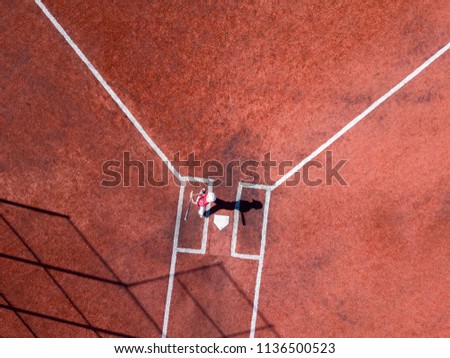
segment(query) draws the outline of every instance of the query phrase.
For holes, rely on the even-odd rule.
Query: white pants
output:
[[[203,217],[203,216],[205,212],[205,207],[201,207],[200,205],[198,212],[201,217]]]

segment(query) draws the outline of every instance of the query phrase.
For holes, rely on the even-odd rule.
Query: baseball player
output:
[[[197,205],[199,208],[198,213],[201,219],[202,218],[204,217],[205,210],[208,205],[216,201],[216,195],[212,192],[206,193],[206,189],[202,189],[200,193],[194,195],[191,191],[190,198],[192,203]]]

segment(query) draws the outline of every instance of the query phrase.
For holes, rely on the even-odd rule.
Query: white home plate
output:
[[[220,230],[224,229],[229,223],[229,216],[221,215],[214,215],[214,223],[218,228]]]

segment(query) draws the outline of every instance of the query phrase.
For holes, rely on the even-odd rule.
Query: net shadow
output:
[[[94,326],[66,290],[62,286],[53,273],[58,272],[82,278],[88,280],[123,288],[128,296],[138,308],[148,322],[155,327],[158,332],[162,334],[162,329],[153,317],[149,314],[130,289],[130,286],[121,281],[119,277],[104,258],[99,253],[77,226],[76,226],[68,215],[63,214],[37,207],[27,205],[0,198],[0,204],[2,204],[26,210],[27,214],[45,215],[63,220],[74,230],[79,238],[89,249],[108,272],[112,275],[113,279],[109,279],[88,273],[59,266],[45,263],[43,261],[36,252],[27,242],[26,238],[20,234],[10,221],[4,215],[0,214],[0,219],[9,229],[15,237],[32,257],[31,259],[16,256],[1,252],[0,258],[32,266],[41,268],[46,274],[82,319],[84,323],[80,327],[90,330],[100,337],[99,333],[104,333],[111,334],[122,337],[130,337],[134,335],[113,330]],[[43,318],[71,325],[79,325],[78,323],[59,317],[54,317],[37,312],[27,310],[12,305],[1,305],[2,308],[8,309],[19,315],[23,310],[28,314],[36,317]],[[22,315],[21,321],[25,325],[29,324],[25,322]],[[162,279],[164,277],[159,277],[155,280]]]
[[[156,321],[147,311],[130,288],[163,280],[168,280],[169,274],[149,278],[144,280],[128,283],[123,282],[107,261],[97,250],[71,219],[70,216],[41,208],[18,203],[0,198],[0,204],[24,209],[28,214],[45,215],[61,219],[65,222],[76,232],[77,236],[93,254],[101,265],[110,273],[112,278],[108,278],[86,272],[44,262],[44,261],[10,221],[0,211],[0,218],[30,255],[32,259],[0,252],[0,258],[11,261],[42,269],[82,319],[83,323],[73,321],[64,317],[59,317],[15,306],[10,298],[6,299],[4,291],[0,295],[7,304],[0,304],[0,307],[13,312],[27,329],[34,337],[38,336],[26,319],[27,315],[46,320],[86,329],[94,333],[97,337],[101,337],[101,333],[122,337],[136,337],[131,334],[93,324],[54,275],[57,272],[91,281],[109,285],[123,289],[128,297],[139,309],[147,321],[156,328],[158,332],[162,334],[162,329]],[[208,307],[203,307],[199,301],[182,280],[187,274],[215,269],[221,270],[223,278],[229,281],[250,307],[254,307],[252,301],[227,270],[222,263],[213,263],[215,264],[201,266],[176,273],[176,280],[194,303],[211,323],[217,328],[222,337],[232,337],[249,334],[251,330],[226,334],[224,330],[208,313]],[[214,212],[221,210],[234,210],[239,203],[243,211],[258,210],[262,204],[257,202],[229,202],[219,201],[218,207]],[[262,326],[256,328],[256,330],[270,329],[276,337],[280,337],[274,326],[268,322],[262,313],[258,311],[258,318],[262,321]]]

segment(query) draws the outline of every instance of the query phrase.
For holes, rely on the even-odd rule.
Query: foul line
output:
[[[399,90],[405,85],[413,79],[432,63],[447,51],[450,47],[450,42],[449,42],[421,65],[385,94],[373,103],[365,110],[346,125],[328,140],[314,151],[275,183],[272,187],[272,191],[282,184],[316,156],[322,152],[332,144],[354,126]]]
[[[170,170],[178,180],[186,180],[186,178],[182,177],[170,162],[166,156],[146,132],[141,125],[122,101],[107,83],[101,75],[70,37],[54,17],[40,0],[35,0],[36,3],[58,31],[72,48],[78,56],[85,64],[89,70],[100,83],[130,121],[150,146],[168,167]]]
[[[168,167],[177,179],[181,181],[192,181],[206,183],[212,182],[208,178],[188,177],[181,176],[166,156],[146,132],[141,125],[117,95],[111,88],[84,54],[73,41],[54,17],[40,0],[35,0],[35,2],[41,9],[46,16],[87,67],[139,132],[150,146]],[[245,183],[241,183],[244,186],[260,189],[270,188],[270,190],[274,190],[286,181],[315,157],[321,153],[349,130],[414,78],[450,48],[450,42],[449,42],[421,65],[380,98],[374,102],[365,110],[346,125],[328,140],[319,147],[282,177],[273,186]]]

